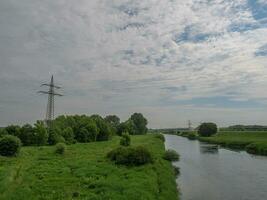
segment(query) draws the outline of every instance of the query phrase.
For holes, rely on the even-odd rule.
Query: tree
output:
[[[135,113],[129,118],[133,121],[134,125],[134,130],[135,128],[134,134],[139,135],[146,134],[148,129],[147,128],[147,123],[148,123],[146,118],[140,113]]]
[[[12,156],[16,155],[19,151],[21,146],[21,142],[18,137],[11,135],[4,135],[0,140],[0,155],[5,156]]]
[[[136,133],[135,126],[133,120],[130,119],[128,120],[127,121],[120,124],[118,128],[118,135],[122,135],[124,132],[128,132],[130,135],[134,135]]]
[[[217,133],[217,125],[214,123],[203,123],[199,126],[198,130],[198,134],[203,137],[209,137]]]
[[[58,143],[65,143],[65,139],[64,138],[61,134],[61,130],[58,128],[56,127],[50,130],[49,131],[48,143],[51,145],[54,145]]]
[[[5,130],[9,135],[17,136],[17,138],[20,134],[20,127],[16,125],[10,125],[6,127]]]
[[[88,124],[87,124],[86,128],[89,133],[89,136],[88,141],[91,142],[95,142],[97,140],[97,136],[99,132],[99,130],[96,124],[97,123],[91,122]]]
[[[105,117],[105,121],[110,124],[113,130],[111,131],[114,132],[116,134],[118,134],[118,128],[120,124],[120,118],[118,116],[114,115],[109,115]]]
[[[75,143],[74,135],[73,131],[71,127],[68,127],[64,129],[62,133],[62,135],[64,138],[67,144],[71,144]]]
[[[79,142],[84,143],[89,142],[90,135],[87,129],[86,128],[82,128],[76,136],[76,140]]]
[[[45,127],[44,123],[41,121],[37,121],[35,125],[36,140],[36,144],[40,146],[42,145],[46,145],[48,141],[48,136],[47,129]]]
[[[36,137],[34,128],[29,124],[27,124],[21,127],[20,132],[19,137],[21,141],[24,146],[28,146],[31,145],[36,144]]]

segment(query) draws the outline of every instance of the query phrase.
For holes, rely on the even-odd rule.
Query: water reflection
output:
[[[204,154],[217,154],[219,153],[219,149],[218,145],[213,145],[202,143],[200,143],[200,152]]]
[[[243,151],[239,152],[220,148],[216,145],[204,143],[197,141],[191,141],[186,138],[170,135],[165,136],[166,141],[165,144],[167,149],[175,149],[181,156],[180,162],[176,162],[173,164],[179,167],[181,173],[177,181],[177,182],[182,193],[181,196],[181,200],[262,200],[267,199],[267,157],[253,156]]]

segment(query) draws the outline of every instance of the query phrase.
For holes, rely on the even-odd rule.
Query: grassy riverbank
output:
[[[250,153],[262,155],[267,155],[267,132],[255,131],[230,131],[228,132],[221,132],[211,137],[200,137],[198,138],[202,141],[219,144],[223,146],[229,147],[232,148],[244,149],[248,151]]]
[[[97,142],[85,144],[77,144],[68,146],[65,155],[58,155],[54,153],[55,147],[23,147],[18,157],[10,158],[0,157],[0,199],[17,199],[21,200],[40,199],[77,199],[100,200],[108,199],[113,200],[178,200],[174,173],[170,162],[163,160],[162,156],[164,152],[164,145],[162,141],[152,135],[147,135],[143,136],[132,136],[132,146],[141,145],[146,146],[151,152],[154,159],[154,163],[138,167],[132,167],[116,166],[106,158],[106,153],[119,145],[119,137],[114,137],[111,141],[103,142]]]

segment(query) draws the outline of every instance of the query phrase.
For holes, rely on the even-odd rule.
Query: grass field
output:
[[[267,155],[267,132],[259,131],[226,131],[224,132],[220,132],[214,136],[212,137],[200,137],[198,138],[202,141],[209,142],[219,144],[223,146],[234,148],[245,149],[250,153],[258,154],[263,155]]]
[[[178,196],[175,182],[175,178],[171,164],[167,161],[163,160],[162,157],[164,150],[164,145],[162,141],[152,135],[147,135],[143,136],[136,136],[132,137],[132,145],[144,145],[151,151],[154,158],[154,163],[138,167],[132,167],[116,166],[106,158],[106,153],[119,145],[119,137],[114,137],[111,141],[105,142],[99,142],[84,144],[78,144],[67,146],[67,152],[63,155],[58,155],[54,153],[55,147],[23,147],[18,157],[10,158],[0,157],[0,199],[11,200],[52,199],[60,199],[64,200],[73,199],[104,200],[177,200]]]

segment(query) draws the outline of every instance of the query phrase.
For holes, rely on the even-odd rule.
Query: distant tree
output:
[[[71,144],[75,143],[74,134],[74,133],[71,127],[68,127],[64,129],[62,133],[62,135],[64,138],[67,144]]]
[[[41,121],[37,121],[35,125],[36,140],[36,144],[40,146],[42,145],[46,145],[48,141],[48,133],[46,128],[43,122]]]
[[[57,127],[55,127],[50,130],[49,131],[48,143],[51,145],[54,145],[58,143],[65,143],[65,139],[64,138],[61,134],[61,130]]]
[[[109,115],[105,117],[105,121],[109,123],[111,126],[113,130],[112,129],[113,134],[118,134],[118,128],[120,124],[120,118],[118,116],[114,115]]]
[[[24,146],[28,146],[36,144],[36,136],[34,128],[29,124],[27,124],[21,127],[19,137],[21,141]]]
[[[16,125],[10,125],[6,127],[5,130],[9,135],[17,136],[17,138],[20,134],[20,127]]]
[[[83,143],[89,142],[90,138],[89,140],[90,136],[90,134],[86,128],[82,128],[79,132],[78,134],[77,132],[76,139],[77,141]]]
[[[87,124],[86,127],[87,130],[89,134],[88,142],[95,142],[97,140],[97,136],[99,132],[99,130],[95,122],[91,122]]]
[[[217,133],[217,125],[214,123],[203,123],[199,126],[198,130],[198,134],[203,137],[209,137]]]
[[[134,134],[139,135],[146,134],[148,129],[147,128],[147,123],[148,123],[146,118],[140,113],[135,113],[129,118],[133,121],[134,125],[134,130],[135,128]]]
[[[120,124],[118,128],[118,135],[121,135],[125,132],[130,133],[128,134],[132,135],[136,134],[135,126],[133,120],[130,119]]]

